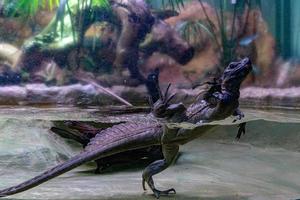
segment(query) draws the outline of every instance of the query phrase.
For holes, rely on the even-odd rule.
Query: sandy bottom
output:
[[[186,145],[181,147],[181,153],[176,163],[162,173],[154,177],[157,187],[163,189],[174,187],[177,191],[177,195],[162,198],[160,199],[205,200],[293,200],[300,198],[300,123],[295,123],[300,117],[294,115],[294,123],[286,123],[292,116],[288,116],[287,120],[283,123],[279,122],[268,122],[263,120],[253,121],[248,123],[246,135],[238,142],[234,142],[234,137],[236,133],[236,126],[223,126]],[[58,137],[50,134],[48,130],[52,123],[44,120],[0,119],[0,188],[11,186],[33,177],[48,168],[66,159],[79,151],[81,147],[75,147]],[[19,194],[9,197],[9,199],[76,199],[80,200],[99,199],[116,200],[155,199],[150,191],[143,192],[141,182],[142,167],[124,168],[98,175],[93,174],[94,164],[88,164],[80,167],[35,188]],[[251,116],[251,111],[247,114]]]
[[[244,144],[222,143],[211,141],[205,141],[197,140],[182,148],[182,152],[175,165],[155,177],[157,187],[162,188],[175,187],[178,194],[163,199],[184,199],[227,200],[237,199],[241,200],[264,199],[276,199],[280,200],[287,199],[297,199],[300,195],[300,153],[271,148],[265,149],[259,148]],[[111,173],[107,173],[100,175],[94,175],[92,172],[93,166],[82,166],[57,178],[24,193],[12,196],[12,199],[114,199],[154,199],[150,191],[144,193],[141,186],[141,172],[142,168],[134,169],[126,169]],[[21,181],[38,174],[45,167],[38,167],[33,170],[16,165],[7,167],[7,163],[1,163],[1,169],[5,168],[5,174],[1,173],[1,187],[18,183]]]

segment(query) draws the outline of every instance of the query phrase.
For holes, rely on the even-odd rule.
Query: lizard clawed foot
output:
[[[175,93],[170,95],[169,96],[169,92],[171,85],[171,83],[169,83],[164,94],[165,95],[160,94],[160,98],[165,105],[168,105],[171,100],[173,99],[176,94]]]
[[[150,104],[152,108],[152,112],[154,115],[155,116],[159,118],[163,117],[167,117],[166,116],[167,109],[169,105],[171,100],[175,97],[176,94],[175,93],[170,95],[169,94],[168,95],[171,84],[169,84],[166,90],[164,96],[160,91],[160,96],[159,100],[154,103],[153,102],[151,103]]]
[[[176,194],[176,190],[173,188],[161,191],[155,188],[154,183],[152,178],[151,178],[147,181],[143,178],[142,184],[144,191],[148,190],[146,188],[146,181],[147,183],[153,192],[153,194],[158,200],[160,197],[161,196],[166,196],[172,194]]]
[[[159,196],[163,196],[161,195],[166,196],[172,194],[176,194],[176,190],[173,188],[170,189],[162,191],[155,189],[153,189],[154,196],[158,199],[161,197]]]

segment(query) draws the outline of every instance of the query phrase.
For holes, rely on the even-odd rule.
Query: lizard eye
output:
[[[235,64],[231,63],[230,63],[228,67],[230,69],[231,69],[235,68]]]

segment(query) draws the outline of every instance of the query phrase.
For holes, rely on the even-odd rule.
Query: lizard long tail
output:
[[[19,193],[39,185],[53,178],[58,176],[79,166],[85,163],[90,161],[108,156],[117,153],[138,148],[142,148],[148,146],[156,145],[158,141],[156,136],[150,133],[155,132],[155,129],[151,129],[151,125],[142,129],[138,128],[143,126],[137,123],[135,124],[127,125],[119,124],[112,128],[104,130],[100,135],[95,137],[94,141],[91,142],[91,148],[87,147],[85,151],[73,157],[68,161],[64,163],[58,165],[37,176],[18,185],[10,187],[6,189],[0,191],[0,197],[3,197]],[[137,130],[129,132],[128,134],[124,134],[124,130],[133,130],[137,128]],[[148,127],[150,130],[146,131]],[[109,137],[111,139],[108,141]]]
[[[97,151],[93,152],[84,152],[80,154],[75,156],[65,163],[60,164],[35,177],[20,184],[0,191],[0,197],[3,197],[11,195],[22,192],[29,189],[41,184],[51,179],[60,175],[77,167],[84,163],[85,163],[94,159],[102,151]]]

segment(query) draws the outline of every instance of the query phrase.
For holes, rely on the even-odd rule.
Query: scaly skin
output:
[[[163,158],[162,152],[159,146],[150,147],[124,152],[110,156],[100,159],[95,160],[97,166],[94,172],[97,174],[99,174],[111,167],[115,165],[119,165],[126,164],[124,165],[132,164],[141,166],[145,166],[156,160]],[[71,139],[76,141],[83,145],[83,148],[85,148],[92,138],[102,130],[106,127],[106,128],[116,124],[108,125],[103,127],[103,124],[91,124],[86,122],[70,121],[58,121],[54,123],[54,127],[51,127],[51,131],[65,138]],[[156,69],[148,75],[146,83],[150,96],[149,101],[156,102],[160,98],[161,92],[159,88],[158,77],[159,79],[159,71],[160,70]],[[149,115],[148,114],[147,118],[154,117]],[[121,123],[120,122],[115,124]]]
[[[145,182],[150,187],[157,199],[162,195],[167,195],[171,193],[175,193],[175,189],[171,189],[164,191],[160,191],[155,188],[152,176],[166,169],[172,162],[176,156],[179,150],[179,146],[188,142],[198,137],[208,130],[213,129],[216,125],[203,124],[202,121],[208,122],[217,119],[223,119],[236,113],[238,106],[239,91],[240,85],[247,75],[251,70],[251,63],[247,57],[239,62],[231,63],[225,70],[221,79],[221,91],[213,93],[212,96],[217,99],[216,105],[212,105],[204,101],[196,102],[185,110],[183,104],[171,105],[167,104],[172,97],[161,99],[154,106],[153,115],[157,117],[167,117],[170,122],[181,122],[198,123],[198,126],[192,129],[185,129],[179,125],[174,128],[168,128],[168,124],[154,118],[143,122],[134,123],[134,122],[116,125],[111,128],[103,130],[92,139],[83,152],[75,156],[68,161],[57,166],[33,178],[18,185],[0,191],[0,196],[2,197],[18,193],[27,190],[81,165],[87,162],[125,151],[157,145],[162,147],[164,158],[156,161],[147,166],[143,173],[143,186],[145,190]]]

